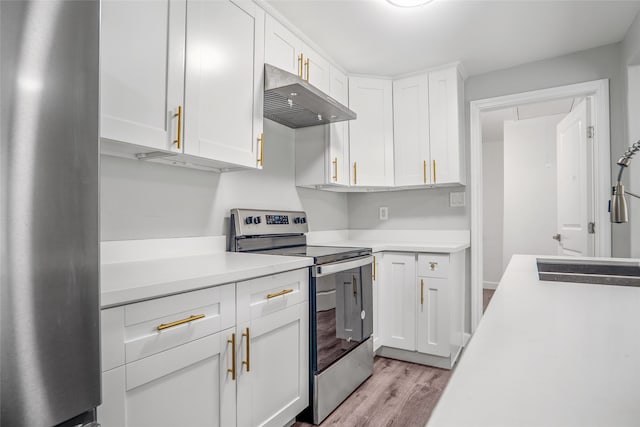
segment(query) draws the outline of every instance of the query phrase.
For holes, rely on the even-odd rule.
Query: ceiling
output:
[[[535,103],[481,113],[482,141],[489,142],[503,141],[504,137],[504,121],[513,120],[523,120],[552,115],[563,114],[567,114],[572,110],[573,106],[578,104],[583,98],[565,98],[538,103]]]
[[[468,75],[474,75],[621,41],[640,8],[640,1],[581,1],[577,0],[547,1],[504,0],[500,1],[468,0],[436,0],[429,4],[414,8],[396,8],[384,0],[266,0],[271,5],[312,40],[349,73],[395,76],[461,60]]]

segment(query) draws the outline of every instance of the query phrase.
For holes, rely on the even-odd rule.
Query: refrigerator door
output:
[[[1,197],[0,236],[0,353],[1,363],[0,416],[2,426],[53,426],[92,410],[100,403],[99,291],[99,62],[99,2],[54,0],[34,1],[1,0],[0,5],[0,59],[2,66],[0,81],[0,193]]]

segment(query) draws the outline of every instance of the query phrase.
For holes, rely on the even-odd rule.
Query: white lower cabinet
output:
[[[308,269],[303,269],[255,279],[102,310],[102,379],[103,403],[98,409],[98,419],[103,427],[212,426],[283,426],[308,406],[308,348],[309,344],[308,311]]]
[[[172,427],[181,425],[193,427],[202,426],[227,426],[235,424],[236,408],[235,390],[236,385],[227,369],[231,369],[232,349],[229,341],[234,330],[229,329],[108,371],[103,373],[103,404],[99,409],[99,418],[102,426],[139,427]]]
[[[455,363],[463,344],[464,309],[464,286],[465,278],[464,251],[448,254],[385,253],[382,260],[381,275],[378,281],[378,328],[380,332],[378,354],[384,356],[450,369]]]

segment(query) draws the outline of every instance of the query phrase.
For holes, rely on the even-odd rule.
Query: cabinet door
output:
[[[355,77],[350,77],[349,82],[349,107],[358,114],[357,119],[349,121],[349,134],[351,173],[351,184],[361,186],[393,186],[393,137],[392,84],[391,80]]]
[[[448,284],[448,279],[443,278],[423,277],[419,277],[417,283],[417,313],[418,311],[417,322],[417,352],[430,354],[447,357],[450,353],[449,321],[450,315],[449,307]]]
[[[349,185],[349,136],[348,121],[333,123],[329,125],[330,129],[330,143],[329,150],[330,170],[328,176],[330,176],[331,183],[343,185]],[[330,70],[330,96],[345,105],[348,105],[348,80],[347,76],[331,65]]]
[[[428,80],[427,75],[423,75],[394,81],[393,86],[394,121],[394,139],[395,185],[399,186],[408,185],[422,185],[431,183],[430,169],[429,134],[428,91]]]
[[[208,336],[103,373],[103,403],[98,409],[98,419],[103,427],[131,427],[220,426],[235,425],[236,384],[228,370],[232,367],[232,345],[227,341],[231,339],[234,328]]]
[[[241,339],[237,357],[239,370],[237,396],[237,426],[283,426],[309,405],[309,358],[308,301],[299,304],[240,325],[237,332]],[[249,336],[249,343],[247,343],[247,331]]]
[[[136,144],[166,150],[179,151],[173,142],[177,137],[177,110],[183,103],[185,31],[185,0],[153,0],[149,1],[125,0],[103,0],[101,7],[101,137],[112,140]]]
[[[302,43],[300,39],[271,16],[267,14],[265,26],[265,62],[296,75],[302,77],[302,63],[298,61],[299,56],[302,52]]]
[[[416,351],[416,295],[415,291],[416,263],[414,254],[400,254],[392,253],[384,255],[383,275],[379,290],[379,304],[380,308],[378,323],[381,329],[381,338],[383,345],[411,351]]]
[[[429,73],[429,108],[431,171],[432,184],[455,183],[462,183],[461,174],[461,113],[462,103],[461,99],[462,89],[462,83],[460,75],[455,67],[449,68]]]
[[[379,321],[380,315],[379,300],[380,278],[381,272],[380,267],[383,263],[382,258],[382,253],[378,253],[373,256],[372,284],[373,292],[373,334],[372,332],[373,340],[373,348],[374,352],[383,344],[380,338],[380,330]]]
[[[330,63],[314,50],[307,45],[303,45],[304,75],[304,79],[309,83],[325,93],[330,92]]]
[[[264,12],[253,3],[209,0],[194,0],[187,3],[186,75],[185,92],[185,153],[248,167],[258,167],[259,139],[262,133],[264,53]]]

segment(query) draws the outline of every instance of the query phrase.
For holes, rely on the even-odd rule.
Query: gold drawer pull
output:
[[[246,371],[250,373],[250,332],[249,328],[246,328],[246,332],[241,335],[246,338],[246,354],[247,360],[242,362],[242,364],[246,366]]]
[[[204,318],[206,316],[203,314],[199,314],[197,315],[193,315],[187,318],[166,324],[161,324],[157,326],[157,330],[159,331],[170,328],[187,323],[200,319]]]
[[[423,181],[425,185],[427,182],[427,162],[425,159],[423,162]]]
[[[433,160],[433,182],[435,185],[437,181],[436,180],[436,160]]]
[[[334,158],[333,162],[332,162],[335,168],[335,173],[333,177],[332,177],[335,183],[336,182],[338,181],[338,161],[337,157],[335,158]]]
[[[373,280],[376,280],[376,257],[374,254],[373,259]]]
[[[173,117],[177,117],[177,139],[173,141],[173,144],[177,144],[177,148],[181,150],[181,141],[182,119],[182,106],[178,106],[177,113],[173,115],[175,116]]]
[[[235,349],[236,339],[236,334],[232,332],[232,337],[226,341],[231,344],[232,349],[231,347],[232,354],[231,352],[232,360],[232,367],[227,369],[227,372],[231,373],[231,378],[232,380],[236,380],[236,353]]]
[[[295,290],[291,289],[287,289],[275,293],[269,294],[267,294],[266,298],[269,299],[288,294],[293,292]]]
[[[424,305],[424,279],[421,279],[421,305]]]

